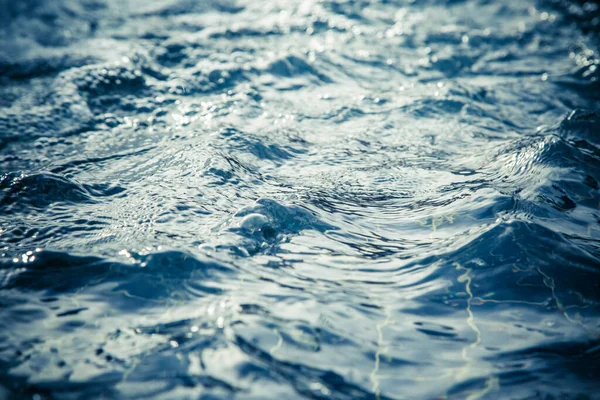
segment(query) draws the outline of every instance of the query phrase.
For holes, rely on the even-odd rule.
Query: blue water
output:
[[[289,0],[0,0],[0,399],[515,399],[600,399],[600,149],[599,12],[596,2],[525,0],[515,1]]]

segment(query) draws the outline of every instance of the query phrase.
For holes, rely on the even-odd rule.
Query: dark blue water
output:
[[[0,0],[0,399],[302,399],[600,399],[600,115],[599,12],[596,2],[541,1],[247,0]]]

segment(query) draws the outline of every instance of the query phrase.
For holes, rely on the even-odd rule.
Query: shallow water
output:
[[[595,398],[600,391],[600,176],[598,28],[600,14],[595,4],[558,1],[351,1],[33,0],[0,2],[0,195],[0,398],[294,399],[299,398],[368,399],[546,399]]]

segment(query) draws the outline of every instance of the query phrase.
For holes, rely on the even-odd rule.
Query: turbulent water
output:
[[[0,0],[0,398],[69,399],[116,398],[196,399],[593,399],[600,394],[600,125],[599,10],[595,3],[556,1],[239,0]]]

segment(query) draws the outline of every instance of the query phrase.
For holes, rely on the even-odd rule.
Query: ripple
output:
[[[0,2],[0,74],[0,398],[300,398],[375,399],[593,397],[596,392],[600,301],[600,153],[598,149],[598,6],[580,0],[468,1],[360,1],[134,0],[29,0],[18,3]]]
[[[2,193],[0,200],[0,205],[7,208],[7,211],[14,211],[27,207],[44,208],[56,202],[71,203],[78,203],[93,202],[95,198],[116,195],[125,191],[122,187],[101,184],[93,185],[83,185],[60,175],[49,173],[26,174],[15,172],[1,176],[0,183],[0,189]]]

